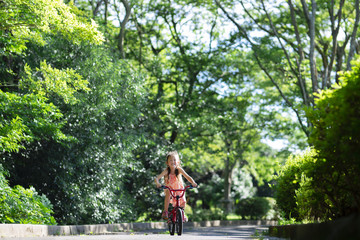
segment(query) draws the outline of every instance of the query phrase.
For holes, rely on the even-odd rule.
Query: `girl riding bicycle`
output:
[[[155,178],[155,182],[157,187],[160,189],[161,185],[159,181],[163,176],[165,181],[165,185],[173,189],[183,189],[184,185],[182,177],[183,176],[191,183],[193,187],[197,187],[196,182],[181,168],[179,156],[176,151],[172,151],[167,154],[166,161],[167,168],[160,174]],[[170,201],[174,207],[177,201],[174,198],[170,199],[170,193],[168,189],[165,189],[164,210],[162,214],[162,218],[167,221],[168,217],[168,210]],[[180,206],[185,209],[186,203],[185,193],[182,198],[179,199]],[[180,193],[176,193],[176,195],[180,195]],[[185,221],[187,220],[185,217]]]

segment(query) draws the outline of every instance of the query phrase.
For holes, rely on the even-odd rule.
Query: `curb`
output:
[[[25,224],[0,224],[0,238],[7,237],[34,237],[57,236],[64,236],[86,234],[106,234],[134,230],[135,231],[157,229],[167,229],[167,223],[163,222],[152,222],[148,223],[130,223],[108,224],[84,225],[66,225],[60,226]],[[195,228],[200,227],[218,227],[225,226],[248,225],[276,225],[278,221],[256,220],[237,220],[233,221],[219,220],[213,221],[191,222],[185,223],[184,227],[191,227]]]

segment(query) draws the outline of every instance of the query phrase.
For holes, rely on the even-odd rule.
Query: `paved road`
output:
[[[219,227],[212,227],[192,229],[184,229],[184,232],[182,236],[178,236],[176,235],[172,237],[165,233],[165,230],[152,230],[139,232],[129,233],[119,233],[110,235],[74,236],[67,236],[26,238],[2,238],[0,239],[17,240],[126,240],[146,240],[171,239],[202,240],[228,240],[232,239],[249,240],[249,239],[280,240],[279,238],[271,238],[264,236],[259,235],[268,229],[263,226],[241,225],[243,226]]]

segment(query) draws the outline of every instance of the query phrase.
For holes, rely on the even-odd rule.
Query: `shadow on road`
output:
[[[191,236],[196,237],[198,240],[200,236],[202,240],[208,238],[214,239],[244,239],[242,240],[251,239],[277,240],[282,240],[279,238],[268,237],[262,234],[268,232],[268,227],[264,226],[246,225],[242,225],[240,226],[216,227],[212,227],[190,228],[184,229],[184,236],[190,237]],[[161,234],[166,232],[166,229],[162,230],[153,230],[138,232],[141,234]]]
[[[174,239],[199,240],[229,240],[233,239],[246,240],[252,239],[273,240],[280,240],[280,238],[270,238],[263,235],[262,232],[267,231],[268,227],[264,226],[250,225],[243,225],[239,226],[215,227],[188,228],[185,228],[182,236],[175,236]],[[102,235],[88,235],[66,236],[59,236],[28,238],[11,238],[11,240],[83,240],[148,240],[165,239],[169,239],[169,234],[167,233],[167,229],[158,229],[156,230],[147,230],[135,232],[124,232],[110,233]]]

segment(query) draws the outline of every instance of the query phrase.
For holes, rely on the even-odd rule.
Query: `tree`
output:
[[[231,205],[232,201],[230,199],[234,166],[240,165],[237,167],[241,168],[246,165],[246,161],[244,157],[245,153],[258,135],[253,124],[245,119],[248,115],[248,108],[250,104],[248,97],[243,93],[241,97],[232,95],[221,99],[222,103],[218,105],[223,112],[219,115],[218,124],[217,122],[219,136],[224,144],[223,146],[223,150],[225,154],[223,174],[224,181],[224,200],[227,213],[231,212]]]
[[[144,85],[148,92],[147,99],[141,111],[144,115],[136,125],[145,133],[142,143],[134,152],[135,159],[146,169],[148,174],[145,179],[133,178],[129,181],[133,184],[133,195],[137,200],[147,198],[137,205],[139,212],[149,212],[146,216],[150,219],[158,215],[156,200],[146,197],[156,192],[152,186],[144,185],[143,182],[151,182],[153,176],[159,173],[164,165],[165,152],[170,149],[176,149],[181,152],[184,166],[195,178],[208,180],[213,172],[221,173],[226,158],[227,148],[217,148],[224,145],[224,138],[221,132],[226,130],[219,119],[219,114],[224,116],[231,113],[223,111],[237,108],[229,99],[236,99],[231,94],[241,97],[244,92],[242,83],[250,79],[255,79],[257,69],[253,68],[252,60],[239,49],[234,48],[235,43],[231,39],[226,42],[221,34],[222,28],[221,21],[213,9],[207,9],[203,7],[204,1],[193,2],[178,0],[172,1],[132,2],[132,12],[126,27],[124,42],[126,61],[134,63],[137,70],[143,74],[145,80]],[[105,1],[93,1],[93,5],[81,3],[84,9],[99,10],[92,15],[96,19],[108,19],[104,8],[113,9],[117,6],[119,10],[119,2],[112,2],[105,6]],[[104,27],[108,32],[107,46],[117,49],[120,29],[109,22]],[[238,118],[232,126],[230,120],[228,126],[240,132],[242,125],[236,126],[239,122],[245,123],[242,114],[246,114],[246,110],[233,117]],[[243,146],[238,147],[233,145],[231,154],[237,161],[245,159],[235,155]],[[123,11],[116,11],[115,17],[121,23],[127,13]],[[269,149],[261,147],[260,159],[266,159]],[[274,112],[273,108],[261,108],[265,113]],[[237,143],[241,141],[232,134],[232,139]],[[274,134],[264,134],[274,138],[278,136],[273,130]],[[274,104],[274,97],[266,103]],[[256,134],[256,141],[259,141],[260,135]],[[281,124],[275,123],[274,129]],[[251,86],[253,91],[258,87]],[[266,94],[270,95],[268,91],[263,90]],[[254,158],[248,157],[255,163]],[[277,115],[274,119],[280,120]],[[259,73],[258,78],[263,78]],[[252,170],[257,168],[252,165]],[[222,110],[220,106],[226,106]]]
[[[41,45],[45,44],[44,34],[61,34],[67,39],[77,43],[84,41],[88,41],[92,43],[98,44],[103,41],[103,35],[97,29],[97,24],[93,21],[88,21],[77,8],[72,5],[66,5],[60,0],[49,1],[47,0],[43,1],[37,0],[32,1],[24,0],[5,0],[1,2],[0,20],[1,42],[5,47],[3,54],[8,55],[22,53],[26,46],[26,42],[30,41],[35,42]]]
[[[130,3],[126,0],[121,0],[121,4],[122,3],[124,7],[126,12],[125,16],[123,20],[120,20],[119,15],[120,17],[120,12],[115,2],[114,6],[117,13],[118,18],[120,25],[120,31],[118,37],[118,48],[122,59],[123,58],[124,60],[125,56],[124,44],[125,32],[126,28],[125,30],[126,25],[129,20],[131,13],[131,8]]]
[[[87,86],[89,90],[76,93],[77,102],[70,105],[53,95],[51,101],[56,102],[63,115],[64,124],[63,129],[64,134],[74,137],[74,141],[64,145],[48,139],[44,139],[28,146],[26,151],[22,151],[18,154],[12,154],[6,165],[11,174],[10,181],[17,184],[25,185],[32,185],[47,195],[54,205],[55,216],[60,223],[66,224],[104,223],[136,220],[137,214],[134,210],[134,199],[130,195],[131,186],[129,185],[133,170],[143,171],[143,167],[139,162],[135,162],[132,152],[137,146],[142,137],[141,129],[135,128],[141,116],[142,105],[145,95],[140,76],[136,74],[128,63],[118,59],[107,48],[88,45],[78,46],[70,42],[66,42],[60,37],[54,37],[45,47],[37,46],[29,46],[29,51],[34,51],[50,64],[62,69],[67,68],[76,69],[79,74],[89,81]],[[27,62],[31,65],[38,65],[39,59],[29,55]],[[54,50],[62,54],[53,54]],[[70,55],[72,60],[66,61]]]
[[[290,157],[280,173],[275,186],[277,190],[277,198],[279,206],[286,213],[286,217],[294,217],[298,219],[311,220],[316,219],[324,221],[333,220],[350,214],[359,212],[359,178],[358,174],[359,168],[358,160],[359,150],[359,104],[356,100],[359,96],[359,87],[360,60],[355,60],[351,71],[340,73],[339,84],[333,85],[333,89],[324,90],[319,93],[315,101],[316,109],[307,109],[307,115],[314,125],[310,137],[310,142],[314,148],[296,157]]]
[[[127,183],[128,173],[136,165],[132,160],[131,152],[136,146],[136,142],[141,136],[134,126],[140,117],[140,108],[142,92],[140,85],[140,78],[131,70],[131,66],[114,59],[112,55],[103,49],[94,48],[94,44],[100,44],[103,38],[93,21],[88,22],[74,6],[68,6],[59,1],[2,1],[3,9],[12,13],[1,12],[1,43],[4,47],[1,77],[1,142],[0,140],[2,162],[10,172],[10,184],[33,185],[42,193],[46,193],[54,204],[55,215],[61,223],[99,223],[119,221],[126,219],[134,220],[132,212],[134,201],[130,198]],[[100,71],[94,71],[94,66],[98,66]]]
[[[23,64],[17,64],[16,58],[26,51],[26,42],[32,42],[42,45],[46,43],[45,38],[46,34],[55,34],[59,33],[75,43],[86,41],[97,44],[101,43],[103,39],[102,34],[97,30],[95,22],[87,23],[84,17],[78,16],[79,12],[75,7],[66,5],[59,1],[33,1],[19,0],[17,1],[2,1],[0,16],[0,44],[4,50],[1,54],[4,60],[1,65],[1,73],[0,91],[3,101],[1,111],[1,152],[18,151],[25,148],[26,143],[40,139],[45,135],[58,141],[69,140],[61,131],[62,124],[61,119],[62,115],[55,105],[49,102],[49,94],[58,94],[65,102],[74,101],[74,92],[86,89],[86,82],[72,70],[56,70],[42,61],[40,68],[36,68],[35,74],[25,63],[24,70],[18,67]],[[57,86],[63,86],[61,90],[67,90],[63,93]]]
[[[234,38],[245,44],[247,48],[253,52],[256,62],[272,83],[287,106],[291,108],[295,114],[303,132],[309,137],[311,123],[304,114],[303,107],[314,106],[314,94],[320,89],[328,89],[334,83],[339,81],[338,71],[349,69],[349,63],[353,57],[358,43],[354,40],[358,34],[359,12],[359,0],[333,2],[311,0],[313,1],[279,1],[272,3],[266,3],[262,0],[246,2],[242,1],[214,1],[223,13],[225,18],[229,19],[236,28],[237,32],[233,33]],[[234,4],[242,10],[244,14],[240,15],[229,10]],[[327,37],[330,32],[331,37]]]
[[[50,215],[53,213],[52,206],[50,202],[44,195],[40,196],[35,190],[34,188],[26,189],[20,186],[16,186],[13,188],[10,187],[7,180],[5,178],[6,172],[0,163],[0,186],[1,190],[0,195],[0,221],[3,225],[3,223],[36,224],[42,224],[55,225],[56,223],[55,219]]]

